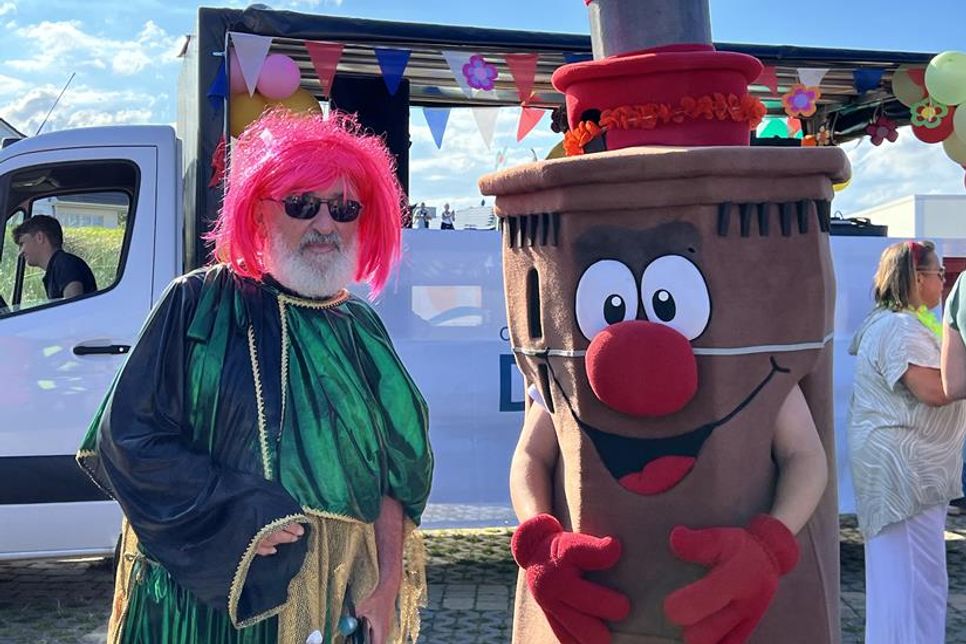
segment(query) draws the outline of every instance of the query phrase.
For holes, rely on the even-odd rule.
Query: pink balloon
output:
[[[236,94],[247,93],[248,89],[244,79],[239,61],[234,47],[231,46],[229,56],[229,84],[231,94]]]
[[[272,54],[266,58],[258,78],[257,85],[258,92],[267,98],[275,100],[285,99],[292,95],[299,86],[300,80],[300,72],[298,66],[290,57],[280,54]]]

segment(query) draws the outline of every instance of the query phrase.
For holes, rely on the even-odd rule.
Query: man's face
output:
[[[43,267],[43,259],[47,252],[47,246],[46,237],[40,232],[34,233],[27,233],[20,235],[16,242],[20,248],[20,252],[28,266],[39,267]]]
[[[348,183],[339,182],[338,184],[304,193],[310,201],[312,197],[323,200],[315,216],[307,219],[295,218],[286,213],[286,205],[278,201],[264,200],[260,202],[260,213],[267,237],[264,253],[267,272],[288,288],[306,296],[319,297],[333,295],[352,281],[356,269],[358,218],[347,222],[337,222],[333,218],[329,201],[358,199]]]

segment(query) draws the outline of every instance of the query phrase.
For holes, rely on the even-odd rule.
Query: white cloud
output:
[[[940,144],[927,144],[917,140],[908,126],[899,129],[899,139],[894,143],[885,142],[879,146],[874,146],[867,137],[856,143],[848,143],[843,146],[851,159],[853,178],[851,184],[836,196],[833,208],[841,211],[847,216],[857,211],[912,194],[963,194],[964,170],[946,156]]]
[[[8,14],[14,14],[18,11],[16,5],[12,2],[7,1],[0,4],[0,17]]]
[[[279,8],[296,10],[313,9],[319,8],[320,6],[331,7],[339,7],[343,4],[343,0],[287,0]]]
[[[86,68],[107,69],[109,65],[114,72],[123,75],[135,74],[148,66],[175,62],[180,36],[170,36],[161,28],[151,21],[147,22],[134,40],[118,40],[99,36],[85,32],[82,23],[75,21],[46,22],[17,28],[14,35],[27,44],[24,58],[5,61],[9,68],[24,72],[32,73],[63,68],[65,61],[72,61],[72,69]]]
[[[44,131],[81,127],[117,124],[139,124],[152,122],[158,99],[155,95],[130,91],[106,91],[84,86],[73,86],[66,92],[44,127]],[[40,125],[59,94],[62,88],[49,84],[34,88],[5,104],[0,103],[0,114],[19,130],[32,135]]]
[[[481,196],[477,186],[478,177],[495,170],[498,152],[504,152],[506,159],[503,168],[532,161],[535,152],[538,159],[544,159],[549,150],[563,138],[549,129],[550,120],[547,116],[520,144],[515,141],[520,109],[506,108],[499,113],[494,139],[490,148],[486,148],[470,109],[451,109],[441,151],[437,149],[430,130],[418,109],[413,109],[410,124],[410,187],[411,201],[425,201],[428,205],[440,207],[447,202],[457,209],[480,205]],[[492,197],[486,201],[492,205]]]

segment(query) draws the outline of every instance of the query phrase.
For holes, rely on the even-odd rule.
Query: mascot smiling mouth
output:
[[[670,490],[686,477],[693,467],[705,442],[716,428],[727,423],[744,409],[752,401],[777,373],[789,373],[788,369],[781,368],[772,356],[770,360],[771,371],[730,413],[723,417],[684,434],[664,438],[646,439],[636,439],[605,432],[586,424],[574,415],[579,426],[591,440],[605,466],[623,488],[640,495],[656,495]]]

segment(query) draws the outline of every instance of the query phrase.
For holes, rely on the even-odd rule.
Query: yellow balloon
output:
[[[927,66],[925,76],[925,83],[930,96],[937,101],[946,105],[957,105],[966,101],[966,53],[952,51],[948,51],[935,56]]]
[[[960,165],[966,165],[966,141],[964,141],[957,136],[952,135],[943,141],[943,147],[948,157]]]
[[[300,88],[289,97],[278,101],[271,101],[270,105],[282,106],[294,112],[309,112],[322,113],[322,108],[317,99],[308,91],[302,88]]]
[[[915,83],[907,71],[913,67],[907,65],[903,65],[897,69],[892,80],[892,87],[893,93],[902,105],[909,107],[926,97],[926,89],[921,85]]]
[[[248,125],[258,118],[267,106],[266,99],[256,92],[252,97],[245,93],[232,95],[230,99],[229,106],[230,115],[229,120],[230,130],[232,137],[238,137]]]
[[[553,147],[548,154],[546,160],[560,158],[564,158],[566,155],[563,144],[563,141],[561,141]]]
[[[839,192],[849,187],[851,182],[851,178],[850,178],[844,182],[836,184],[833,184],[833,188],[835,192]]]

